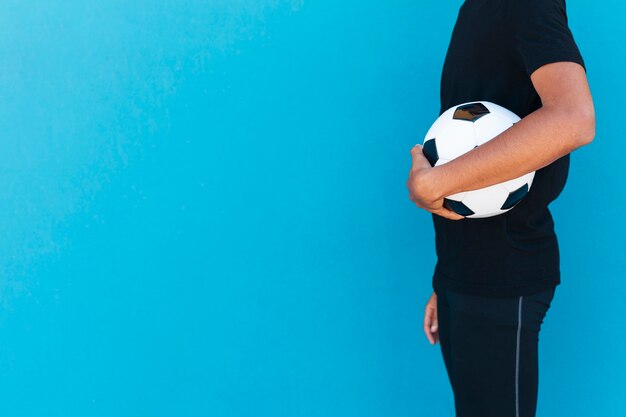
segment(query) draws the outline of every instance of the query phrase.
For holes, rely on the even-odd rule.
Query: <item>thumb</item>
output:
[[[410,153],[412,158],[412,162],[415,163],[416,159],[417,158],[421,156],[421,157],[425,156],[423,154],[422,148],[423,148],[421,144],[416,144],[411,148]]]

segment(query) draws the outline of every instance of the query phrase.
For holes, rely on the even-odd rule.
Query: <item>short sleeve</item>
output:
[[[537,69],[545,64],[562,61],[569,61],[579,63],[586,70],[584,61],[568,24],[565,0],[513,0],[511,19],[511,25],[513,44],[513,53],[525,72],[529,77]]]

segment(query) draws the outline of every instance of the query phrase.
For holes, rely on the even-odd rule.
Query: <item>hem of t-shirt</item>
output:
[[[579,54],[562,48],[561,50],[551,51],[551,53],[537,56],[537,58],[531,61],[526,64],[526,74],[530,77],[534,71],[547,64],[559,62],[574,62],[581,65],[586,73],[587,72],[586,65],[584,61]]]
[[[548,290],[555,287],[561,283],[560,274],[560,270],[556,273],[541,279],[534,279],[526,283],[518,285],[488,285],[457,281],[446,277],[440,274],[433,275],[432,284],[433,290],[438,294],[445,290],[471,295],[490,297],[516,297],[530,295]]]

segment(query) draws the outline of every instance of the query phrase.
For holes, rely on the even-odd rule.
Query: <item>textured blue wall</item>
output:
[[[438,345],[429,346],[421,327],[434,261],[431,217],[410,203],[405,186],[412,144],[418,143],[438,112],[440,70],[460,2],[319,0],[105,1],[12,0],[0,2],[0,412],[5,416],[121,416],[310,417],[452,416],[452,399]],[[568,1],[570,25],[586,61],[597,114],[597,136],[593,144],[574,153],[568,186],[553,207],[561,244],[563,280],[543,327],[540,346],[541,376],[538,416],[624,416],[626,328],[623,294],[626,290],[622,176],[624,71],[626,40],[623,1]]]

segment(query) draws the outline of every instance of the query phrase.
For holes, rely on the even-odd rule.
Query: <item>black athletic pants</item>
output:
[[[547,291],[513,298],[499,298],[468,295],[445,290],[436,296],[440,346],[454,397],[456,417],[535,417],[538,389],[538,337],[541,325],[552,300],[556,287]]]

